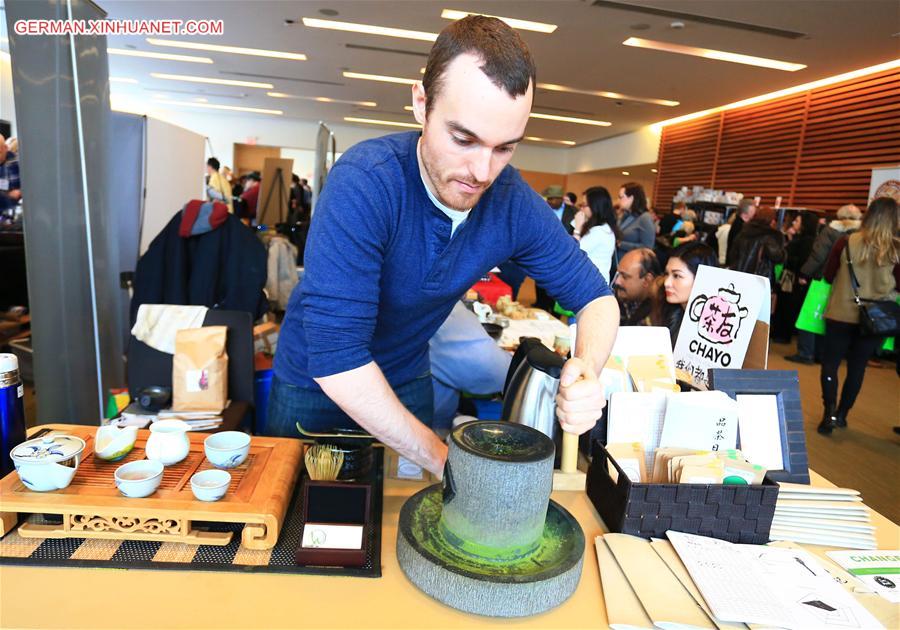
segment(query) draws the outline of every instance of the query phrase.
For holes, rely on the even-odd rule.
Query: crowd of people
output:
[[[218,201],[227,205],[230,212],[249,223],[256,221],[259,200],[260,186],[262,179],[260,171],[251,171],[236,177],[229,167],[222,167],[218,158],[210,157],[206,164],[206,198],[210,201]],[[292,174],[288,201],[290,213],[287,223],[306,222],[310,220],[312,201],[312,190],[306,178],[301,178],[296,174]]]
[[[714,232],[698,224],[698,214],[682,203],[661,217],[648,207],[646,193],[639,183],[622,184],[615,204],[608,190],[598,185],[585,191],[576,209],[571,192],[568,203],[559,186],[546,189],[543,194],[565,227],[610,283],[620,303],[621,325],[666,326],[674,346],[699,266],[721,267],[765,277],[770,281],[772,312],[770,334],[773,342],[787,344],[797,334],[797,350],[785,359],[802,364],[821,363],[821,382],[824,412],[818,431],[826,436],[847,425],[847,416],[861,388],[866,367],[885,339],[867,335],[861,330],[857,292],[860,300],[894,300],[900,289],[900,213],[897,200],[886,197],[874,199],[864,213],[855,205],[841,206],[832,220],[821,219],[815,212],[786,210],[780,222],[777,210],[746,198]],[[833,286],[825,314],[826,332],[824,336],[794,328],[812,281],[824,280]],[[847,374],[838,399],[838,365],[847,359]],[[849,267],[851,263],[859,282],[855,293],[850,281]]]

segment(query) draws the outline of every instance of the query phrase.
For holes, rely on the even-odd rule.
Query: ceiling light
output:
[[[413,112],[414,110],[415,109],[411,106],[407,105],[402,108],[406,111]]]
[[[532,112],[530,115],[531,118],[542,119],[580,124],[606,127],[611,125],[611,123],[606,121],[600,121],[582,118],[562,116]]]
[[[792,72],[806,68],[806,65],[723,51],[669,43],[631,37],[624,41],[622,45],[654,50],[694,56],[742,64],[775,69]]]
[[[345,71],[342,73],[345,78],[361,79],[384,82],[396,83],[412,85],[419,83],[419,79],[410,79],[380,75],[369,74]]]
[[[179,101],[173,100],[159,100],[155,103],[167,105],[194,107],[210,109],[256,113],[275,115],[282,115],[284,111],[278,110],[238,106],[223,105],[203,103]]]
[[[707,115],[763,102],[822,87],[833,84],[851,80],[856,78],[889,70],[900,68],[900,58],[880,64],[796,86],[731,103],[721,106],[684,115],[649,125],[653,129],[657,131],[665,126],[699,118]]]
[[[194,102],[203,103],[207,103],[208,101],[208,99],[201,97],[196,98],[192,99]]]
[[[557,25],[498,16],[447,9],[444,9],[441,14],[441,18],[452,20],[458,20],[471,15],[482,15],[488,17],[493,17],[504,22],[509,26],[515,29],[525,30],[544,33],[552,33],[557,29]]]
[[[305,26],[309,27],[361,33],[411,39],[423,41],[434,42],[439,34],[435,33],[362,24],[304,17],[302,20]]]
[[[654,168],[652,168],[650,169],[652,173],[657,173],[658,171],[658,169]]]
[[[420,74],[424,74],[426,70],[426,67],[422,67],[421,69],[420,67]]]
[[[132,78],[126,77],[109,77],[109,81],[115,83],[139,84],[138,80]]]
[[[155,78],[190,82],[225,85],[269,89],[275,87],[269,83],[234,80],[173,74],[157,73],[151,73],[151,76]]]
[[[343,120],[349,122],[353,122],[389,126],[395,126],[409,128],[419,128],[422,126],[418,124],[373,119],[354,117],[344,117]]]
[[[204,57],[153,52],[113,48],[107,48],[107,53],[113,55],[160,59],[174,61],[178,61],[209,64],[213,63],[212,59]]]
[[[576,144],[576,141],[566,140],[557,140],[538,137],[532,136],[525,136],[524,139],[525,140],[536,142],[554,143],[572,146]]]
[[[152,45],[173,47],[178,48],[235,54],[286,59],[301,61],[307,60],[306,54],[285,52],[271,50],[239,47],[233,46],[177,41],[153,38],[147,38],[146,41]]]
[[[584,90],[561,85],[545,83],[538,83],[536,88],[567,93],[582,94],[617,100],[621,100],[646,103],[672,107],[680,105],[679,101],[631,96],[615,92],[603,91]]]
[[[622,171],[621,174],[625,176],[629,176],[630,174],[630,172],[628,171]]]
[[[376,107],[378,103],[371,101],[360,101],[339,99],[335,99],[327,97],[321,97],[294,95],[278,92],[267,92],[268,96],[276,98],[306,100],[310,100],[325,103],[338,103],[349,104],[367,107]]]

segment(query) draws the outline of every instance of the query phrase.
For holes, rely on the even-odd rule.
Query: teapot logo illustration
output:
[[[735,291],[734,285],[730,283],[727,288],[720,288],[716,296],[697,295],[691,303],[689,309],[689,316],[692,321],[698,322],[698,334],[704,339],[713,343],[727,345],[735,341],[742,321],[748,314],[748,309],[740,305],[741,295]]]

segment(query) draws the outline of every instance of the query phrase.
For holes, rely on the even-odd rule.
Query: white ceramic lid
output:
[[[7,353],[0,353],[0,374],[15,370],[18,370],[19,366],[18,362],[18,358],[15,354]]]
[[[11,451],[11,456],[15,461],[33,463],[47,463],[64,461],[73,457],[83,451],[85,444],[84,440],[75,436],[67,435],[51,435],[24,442]]]

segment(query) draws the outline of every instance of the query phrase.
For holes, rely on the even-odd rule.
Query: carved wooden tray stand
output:
[[[201,502],[193,497],[189,481],[192,474],[213,467],[205,457],[203,443],[207,433],[189,433],[191,447],[188,456],[178,464],[166,467],[160,487],[149,497],[137,499],[123,497],[116,488],[113,474],[118,465],[145,458],[144,449],[150,431],[140,430],[134,450],[120,462],[106,462],[95,457],[93,447],[95,427],[76,425],[49,425],[54,431],[79,436],[87,443],[77,474],[68,488],[52,492],[33,492],[24,486],[14,471],[0,481],[0,537],[16,527],[19,513],[36,513],[62,516],[62,524],[23,523],[18,530],[20,536],[36,538],[98,538],[173,542],[210,545],[228,545],[232,532],[212,532],[194,527],[195,522],[245,523],[242,533],[242,545],[249,549],[269,549],[276,543],[302,462],[302,445],[299,440],[253,436],[248,459],[240,466],[230,470],[232,481],[227,494],[218,502]]]

